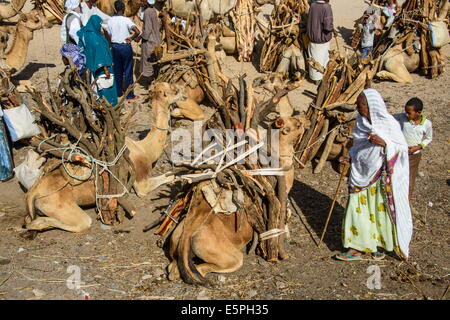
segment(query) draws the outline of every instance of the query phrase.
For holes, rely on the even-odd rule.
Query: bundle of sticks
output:
[[[237,0],[235,9],[231,11],[230,15],[231,15],[234,24],[237,47],[238,55],[238,60],[247,62],[251,60],[253,53],[254,44],[255,40],[255,30],[254,28],[256,23],[255,18],[254,4],[253,0]]]
[[[299,56],[303,54],[301,51],[308,46],[308,39],[306,33],[307,16],[309,9],[309,5],[307,0],[281,0],[279,4],[275,6],[270,19],[269,24],[264,36],[264,45],[261,53],[260,62],[260,68],[261,72],[274,72],[277,68],[284,57],[290,59],[294,56]],[[280,70],[280,72],[284,72],[288,70]]]
[[[47,161],[47,166],[44,171],[49,172],[63,165],[68,182],[74,185],[93,180],[95,184],[97,209],[101,220],[106,224],[116,224],[122,221],[126,212],[130,213],[131,209],[119,200],[131,190],[134,181],[135,175],[128,151],[125,144],[125,133],[128,120],[123,125],[120,118],[120,112],[124,105],[124,98],[113,108],[105,99],[99,99],[94,95],[92,85],[86,83],[79,75],[76,67],[72,67],[65,70],[60,79],[60,83],[56,92],[52,91],[48,81],[49,99],[44,98],[41,92],[31,88],[29,91],[36,105],[33,109],[41,116],[39,123],[43,135],[34,136],[29,142],[37,151],[53,161]]]
[[[307,162],[320,155],[319,161],[313,173],[319,173],[327,160],[332,160],[347,154],[351,144],[351,139],[356,113],[354,105],[358,96],[366,87],[370,87],[371,80],[378,69],[379,60],[374,60],[363,66],[359,64],[356,55],[341,57],[334,52],[324,71],[324,76],[314,101],[307,111],[307,116],[311,122],[311,127],[307,130],[296,145],[297,162],[300,168],[304,168]]]

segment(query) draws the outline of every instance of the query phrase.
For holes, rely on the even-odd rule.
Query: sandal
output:
[[[337,260],[346,261],[355,261],[362,260],[362,256],[360,255],[351,255],[347,253],[340,253],[334,256]]]
[[[371,253],[372,259],[377,260],[377,261],[382,260],[384,259],[386,255],[384,253],[380,252],[376,251],[378,252],[373,252]]]

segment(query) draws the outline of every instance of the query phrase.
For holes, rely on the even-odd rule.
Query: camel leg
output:
[[[383,71],[381,71],[376,74],[377,77],[384,80],[391,80],[400,83],[412,83],[412,79],[404,79],[393,73],[392,73],[385,70]]]
[[[68,199],[61,199],[60,192],[54,194],[36,201],[36,207],[48,217],[38,217],[26,225],[26,230],[35,230],[40,231],[57,228],[72,232],[81,232],[90,228],[92,221],[88,214],[83,211],[73,200],[72,198]]]
[[[171,236],[170,241],[169,256],[171,260],[171,262],[167,268],[168,274],[168,279],[172,281],[176,280],[180,278],[180,273],[178,267],[176,255],[177,250],[179,241],[183,232],[184,219],[177,227],[173,232]]]
[[[217,238],[213,233],[206,231],[197,234],[192,239],[192,247],[194,254],[205,262],[195,267],[203,277],[210,272],[225,273],[230,273],[239,269],[243,263],[243,253],[239,250],[226,238],[222,238],[214,240],[212,239]],[[215,261],[213,263],[208,261]]]

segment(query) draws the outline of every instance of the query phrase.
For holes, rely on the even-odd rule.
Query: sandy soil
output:
[[[16,179],[0,184],[0,256],[10,259],[10,264],[0,265],[0,299],[84,299],[87,294],[90,299],[371,299],[448,299],[449,277],[449,189],[450,182],[448,156],[448,117],[450,76],[449,72],[434,80],[414,75],[414,84],[406,85],[388,82],[375,83],[374,87],[382,93],[392,113],[400,112],[405,101],[412,96],[418,96],[425,101],[425,114],[433,121],[434,141],[423,155],[413,201],[414,213],[414,235],[411,245],[411,259],[406,264],[391,256],[380,262],[369,259],[353,263],[337,262],[331,256],[342,249],[340,240],[341,224],[346,198],[345,187],[341,189],[335,211],[323,244],[318,249],[315,243],[320,236],[339,178],[329,162],[318,176],[312,174],[311,165],[296,172],[296,180],[291,196],[300,209],[290,220],[291,235],[287,248],[290,259],[274,264],[266,262],[253,254],[247,255],[242,268],[235,273],[220,275],[213,274],[207,277],[218,284],[213,288],[192,287],[180,281],[171,282],[166,279],[165,270],[168,260],[156,243],[158,236],[142,232],[143,227],[155,218],[168,202],[171,190],[163,189],[142,200],[136,198],[138,215],[116,227],[105,227],[95,220],[91,229],[78,235],[55,229],[42,233],[33,241],[26,241],[19,237],[23,215],[25,211],[24,194]],[[59,25],[36,33],[29,46],[28,65],[16,76],[14,80],[30,80],[35,87],[45,91],[47,75],[52,79],[63,69],[59,54]],[[347,0],[332,0],[336,26],[344,38],[349,36],[355,19],[360,16],[366,6],[363,1]],[[251,63],[238,63],[234,57],[227,57],[223,72],[232,77],[245,72],[251,80],[259,74]],[[138,123],[129,134],[135,137],[142,131],[149,128],[150,110],[146,104],[139,104]],[[301,92],[316,88],[306,81],[292,96],[299,111],[312,101]],[[366,283],[371,275],[370,266],[378,266],[381,271],[381,289],[369,288]],[[79,270],[83,284],[79,290],[67,287],[67,279],[73,279]],[[28,148],[17,145],[14,151],[16,165],[21,163]],[[168,166],[162,158],[158,163],[156,172],[163,172]],[[341,49],[346,45],[344,39],[340,39]],[[88,213],[94,218],[96,213],[91,209]]]

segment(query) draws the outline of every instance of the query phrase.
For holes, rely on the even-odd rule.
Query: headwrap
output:
[[[68,9],[73,9],[77,8],[80,4],[80,1],[78,0],[66,0],[65,3],[65,7]]]
[[[412,235],[412,220],[408,197],[409,187],[409,169],[408,146],[402,132],[399,124],[392,115],[390,115],[382,98],[378,91],[371,89],[367,89],[362,92],[366,97],[370,115],[370,121],[366,118],[358,115],[356,119],[356,124],[353,134],[353,145],[350,150],[351,164],[351,170],[349,180],[350,186],[364,187],[368,186],[384,164],[391,181],[394,206],[390,211],[393,221],[397,227],[398,242],[400,249],[402,255],[407,258],[409,254],[409,245]],[[386,145],[384,148],[374,144],[368,140],[370,134],[375,134],[385,141]]]
[[[96,15],[92,15],[89,19],[86,25],[79,30],[77,34],[80,38],[79,45],[82,50],[82,52],[86,57],[86,66],[91,72],[95,73],[100,68],[104,66],[112,66],[113,63],[112,58],[112,54],[110,50],[108,41],[101,32],[101,27],[102,19]]]
[[[152,5],[155,4],[155,0],[147,0],[148,4]]]
[[[84,68],[86,63],[86,59],[85,55],[81,53],[80,49],[77,45],[70,43],[66,43],[68,44],[64,44],[60,50],[61,55],[67,58],[68,59],[72,59],[73,62],[80,72]]]

